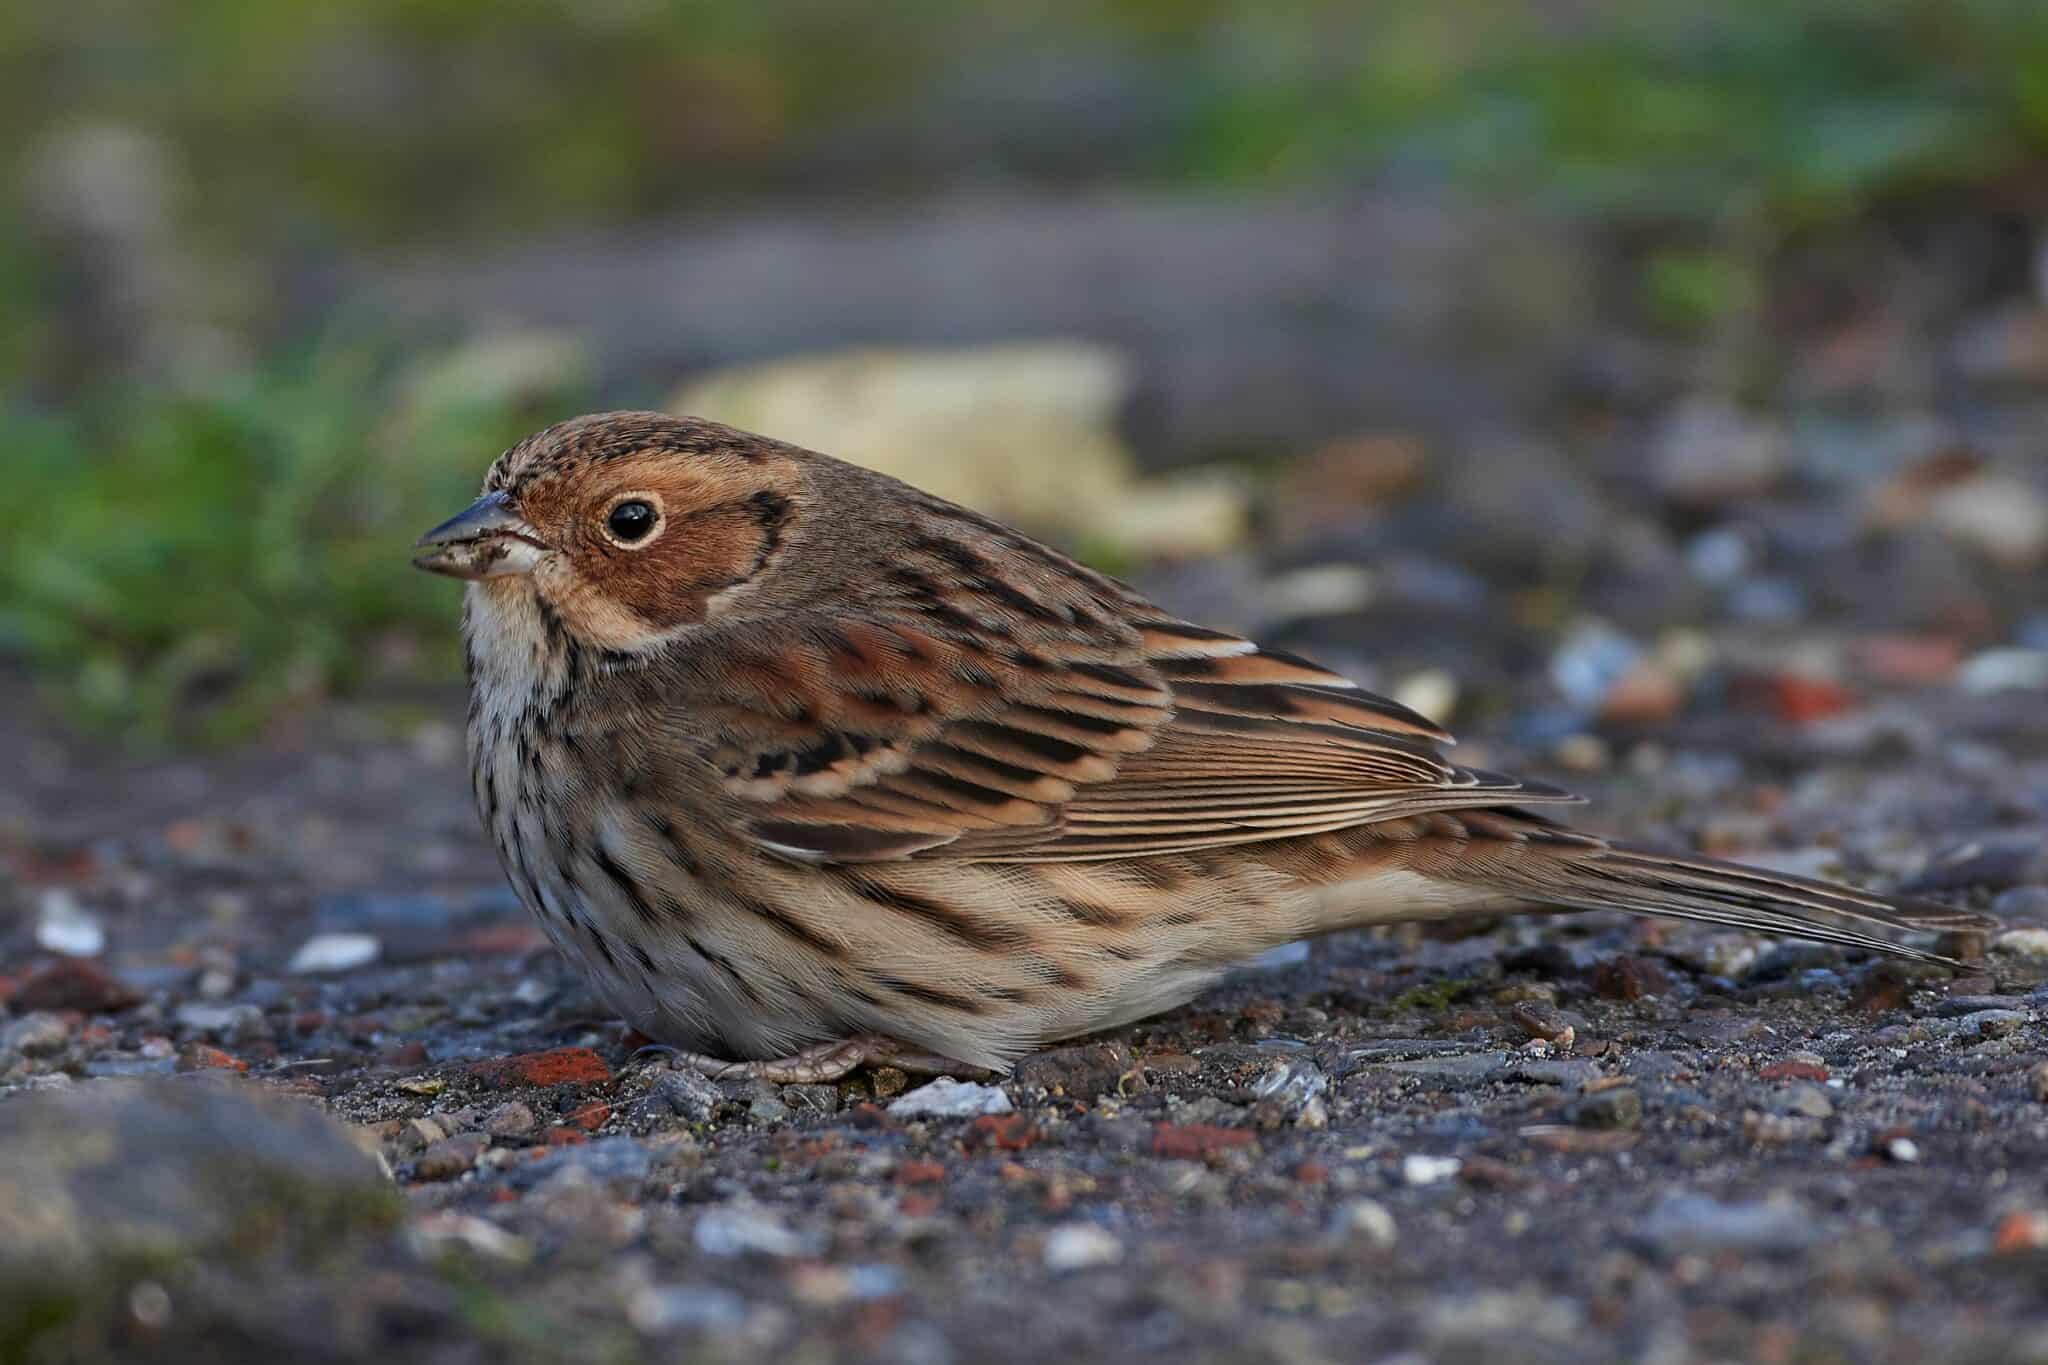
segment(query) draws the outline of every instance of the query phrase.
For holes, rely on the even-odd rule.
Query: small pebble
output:
[[[1045,1267],[1057,1273],[1115,1264],[1122,1260],[1124,1252],[1122,1244],[1113,1234],[1092,1224],[1076,1223],[1055,1228],[1047,1235],[1042,1252]]]
[[[209,1038],[234,1042],[249,1042],[269,1037],[270,1031],[262,1010],[250,1003],[216,1004],[195,1001],[179,1005],[174,1013],[175,1020],[181,1027]]]
[[[2048,928],[2030,928],[2011,929],[1999,935],[1994,941],[1994,945],[1998,950],[2029,958],[2048,958]]]
[[[1583,1097],[1573,1106],[1572,1119],[1579,1127],[1624,1130],[1639,1127],[1643,1114],[1643,1104],[1639,1093],[1634,1089],[1623,1087],[1603,1090]]]
[[[693,1069],[683,1068],[660,1072],[649,1089],[649,1098],[665,1105],[671,1113],[693,1123],[710,1122],[726,1098],[713,1082]]]
[[[54,887],[43,890],[39,901],[35,937],[37,944],[47,951],[70,957],[87,958],[96,957],[105,951],[107,940],[105,930],[96,916],[80,904],[69,888]]]
[[[30,1057],[47,1056],[62,1050],[69,1040],[70,1030],[62,1017],[48,1012],[33,1012],[0,1027],[0,1050],[11,1050]]]
[[[2037,1103],[2048,1103],[2048,1060],[2036,1064],[2027,1072],[2027,1083],[2030,1094]]]
[[[539,1124],[531,1108],[524,1103],[516,1100],[499,1105],[484,1120],[484,1130],[493,1137],[505,1138],[529,1136]]]
[[[953,1118],[1008,1114],[1013,1107],[1007,1095],[998,1087],[967,1082],[941,1077],[892,1101],[886,1108],[892,1116]]]
[[[747,1096],[748,1114],[753,1121],[759,1123],[785,1123],[790,1117],[790,1110],[775,1087],[762,1083],[758,1083],[749,1089]]]
[[[693,1231],[693,1239],[697,1249],[707,1255],[728,1258],[753,1254],[782,1259],[818,1255],[824,1247],[818,1238],[796,1231],[764,1209],[748,1201],[710,1208],[700,1215]]]
[[[1575,1040],[1575,1030],[1554,1004],[1539,1000],[1529,1000],[1516,1004],[1509,1013],[1513,1022],[1531,1037],[1554,1045],[1560,1048],[1569,1048]]]
[[[1454,1157],[1440,1157],[1424,1154],[1409,1154],[1403,1157],[1401,1169],[1403,1182],[1409,1186],[1420,1187],[1441,1183],[1456,1176],[1463,1165],[1461,1160]]]
[[[1955,681],[1960,690],[1974,694],[1985,694],[2008,690],[2048,690],[2048,650],[2013,648],[1998,648],[1985,651],[1966,660],[1957,671]]]
[[[465,1133],[445,1138],[428,1146],[414,1162],[414,1175],[422,1181],[444,1181],[454,1179],[471,1170],[489,1147],[489,1138],[483,1133]]]
[[[371,964],[382,955],[382,943],[376,935],[357,932],[331,932],[316,934],[305,941],[293,955],[286,969],[295,974],[326,974],[346,972]]]
[[[1336,1224],[1339,1232],[1380,1250],[1390,1249],[1398,1243],[1398,1226],[1392,1214],[1383,1204],[1369,1198],[1358,1198],[1347,1201],[1337,1209]]]
[[[439,1118],[431,1115],[408,1120],[399,1132],[397,1142],[400,1152],[407,1154],[417,1153],[450,1136],[449,1130]]]

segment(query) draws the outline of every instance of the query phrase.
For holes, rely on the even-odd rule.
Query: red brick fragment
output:
[[[1028,1115],[1013,1113],[1006,1115],[983,1115],[974,1120],[968,1132],[967,1145],[971,1147],[985,1147],[1008,1151],[1024,1150],[1035,1143],[1040,1135]]]
[[[181,1072],[187,1072],[210,1069],[219,1069],[246,1072],[249,1064],[218,1048],[196,1042],[187,1045],[179,1054],[175,1069]]]
[[[581,1107],[566,1116],[565,1123],[588,1132],[594,1132],[608,1120],[611,1114],[611,1106],[601,1102],[595,1102]]]
[[[1781,718],[1794,724],[1803,725],[1849,711],[1855,704],[1854,696],[1839,684],[1830,680],[1792,674],[1781,674],[1770,678],[1768,686],[1772,707]]]
[[[495,1089],[529,1086],[591,1085],[609,1081],[611,1073],[603,1060],[588,1048],[564,1047],[546,1051],[478,1061],[466,1068],[470,1074]]]
[[[2036,1210],[2024,1210],[2008,1214],[1998,1225],[1994,1234],[1994,1252],[2003,1255],[2012,1255],[2048,1247],[2048,1213]]]
[[[558,1125],[544,1130],[543,1141],[547,1147],[562,1147],[582,1144],[588,1140],[588,1136],[585,1132],[566,1126]]]
[[[946,1176],[946,1167],[937,1161],[918,1159],[908,1159],[899,1163],[895,1169],[892,1178],[896,1184],[909,1186],[942,1183]]]
[[[1798,1080],[1825,1083],[1829,1078],[1829,1073],[1825,1066],[1798,1060],[1782,1060],[1765,1065],[1758,1074],[1766,1080]]]
[[[1156,1156],[1187,1159],[1198,1159],[1211,1153],[1251,1146],[1255,1140],[1254,1134],[1248,1130],[1208,1125],[1175,1125],[1162,1123],[1155,1127],[1151,1142],[1151,1153]]]

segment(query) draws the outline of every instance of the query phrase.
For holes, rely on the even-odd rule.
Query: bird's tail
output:
[[[1743,930],[1857,947],[1905,958],[1956,965],[1952,958],[1899,940],[1892,935],[1984,932],[1999,927],[1994,918],[1925,900],[1888,896],[1843,885],[1704,857],[1614,843],[1525,811],[1497,810],[1432,814],[1417,838],[1380,845],[1379,859],[1406,844],[1395,856],[1401,866],[1439,883],[1452,883],[1472,894],[1467,909],[1503,908],[1503,901],[1530,908],[1621,911],[1722,925]]]

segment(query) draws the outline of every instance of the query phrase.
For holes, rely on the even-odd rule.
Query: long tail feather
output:
[[[1924,900],[1887,897],[1842,885],[1712,859],[1620,845],[1599,846],[1554,860],[1558,875],[1541,889],[1545,898],[1574,908],[1620,910],[1702,922],[1865,949],[1910,959],[1953,964],[1954,960],[1886,936],[1899,933],[1955,933],[1996,928],[1996,919]]]
[[[1903,934],[1983,932],[1999,927],[1993,918],[1929,901],[1892,897],[1839,884],[1698,856],[1620,844],[1571,829],[1533,811],[1499,808],[1475,811],[1435,811],[1425,816],[1360,827],[1351,837],[1365,868],[1403,870],[1470,893],[1451,902],[1417,905],[1412,915],[1387,914],[1387,906],[1346,908],[1342,896],[1330,902],[1339,925],[1502,908],[1503,901],[1525,907],[1617,911],[1687,920],[1853,947],[1910,959],[1956,965],[1952,959],[1894,937]],[[1364,869],[1355,863],[1338,881],[1359,876]]]

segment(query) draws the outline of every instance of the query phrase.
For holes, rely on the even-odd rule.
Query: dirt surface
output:
[[[1966,977],[1823,948],[1605,916],[1511,920],[1462,937],[1348,936],[1250,972],[1167,1018],[1029,1059],[1001,1085],[935,1093],[888,1069],[825,1087],[703,1082],[646,1058],[555,961],[503,888],[467,806],[452,695],[399,739],[312,739],[209,760],[126,766],[18,724],[6,846],[14,908],[0,988],[0,1168],[50,1146],[51,1123],[100,1155],[88,1190],[132,1166],[127,1200],[14,1201],[19,1256],[67,1247],[51,1314],[14,1320],[8,1349],[89,1356],[105,1348],[237,1358],[403,1353],[418,1358],[1029,1360],[1169,1351],[1187,1360],[2018,1359],[2048,1356],[2048,872],[2038,834],[2048,798],[2048,710],[2033,691],[1868,690],[1823,720],[1759,711],[1695,717],[1567,775],[1598,798],[1587,822],[1995,905],[2018,926]],[[216,1198],[181,1214],[174,1192],[230,1185],[278,1118],[243,1090],[283,1091],[327,1112],[387,1165],[405,1206],[395,1226],[368,1195],[355,1222],[285,1179],[247,1181],[248,1218],[299,1225],[306,1207],[330,1209],[327,1238],[222,1233]],[[205,1124],[166,1124],[148,1087],[204,1087]],[[119,1230],[139,1188],[167,1206],[145,1256]],[[1557,775],[1553,758],[1482,733],[1470,748]],[[307,1141],[304,1182],[359,1180]],[[297,1136],[271,1142],[288,1172]]]

